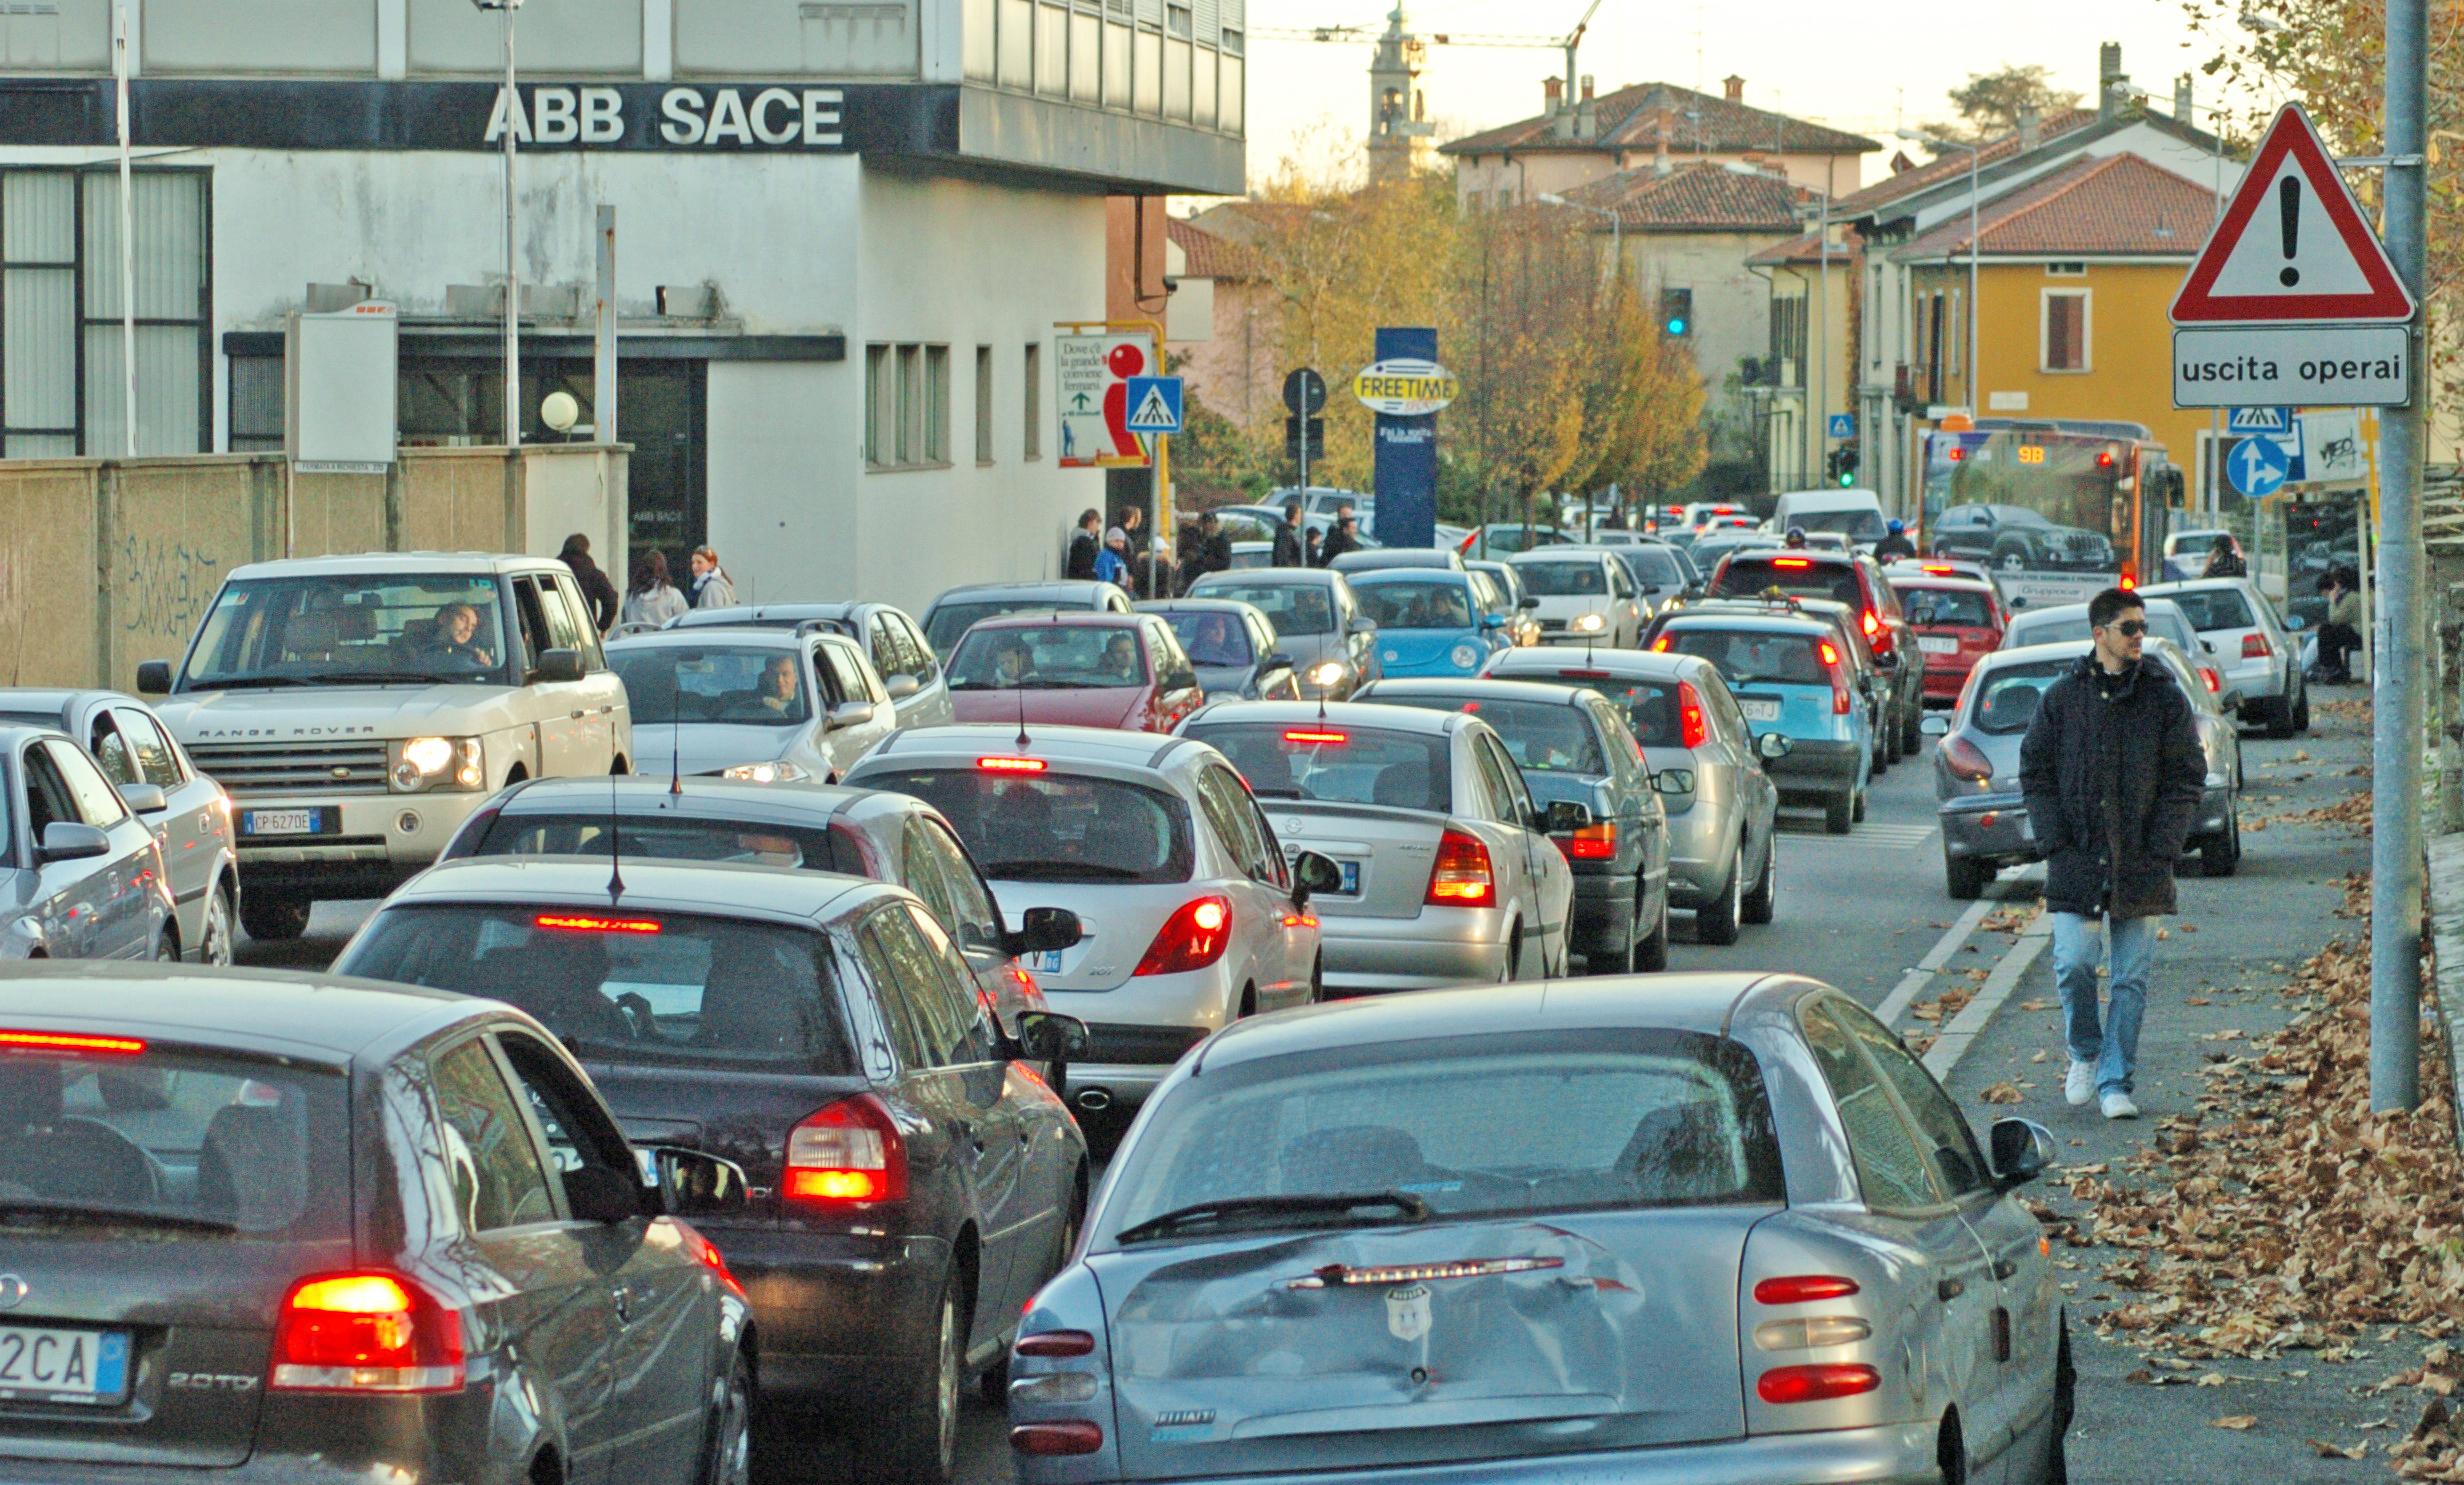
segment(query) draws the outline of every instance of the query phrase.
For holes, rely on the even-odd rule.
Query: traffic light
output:
[[[1844,488],[1856,485],[1859,461],[1859,449],[1856,440],[1847,440],[1827,453],[1825,472],[1827,481]]]
[[[1692,324],[1692,294],[1690,289],[1665,289],[1660,292],[1660,314],[1664,335],[1673,338],[1684,338],[1690,335]]]

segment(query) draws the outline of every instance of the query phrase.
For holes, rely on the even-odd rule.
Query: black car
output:
[[[677,1216],[743,1201],[742,1173],[705,1155],[656,1150],[647,1169],[567,1051],[533,1020],[491,1000],[260,971],[50,964],[0,973],[0,1212],[8,1274],[0,1283],[0,1473],[13,1480],[120,1482],[209,1475],[236,1482],[452,1481],[496,1485],[615,1477],[672,1484],[742,1480],[758,1339],[741,1289],[709,1242]]]
[[[1167,623],[1195,667],[1201,689],[1207,697],[1255,700],[1297,700],[1301,698],[1295,660],[1281,648],[1267,614],[1252,603],[1230,599],[1188,597],[1137,603],[1137,611],[1155,613]]]
[[[722,1155],[748,1174],[749,1205],[703,1225],[747,1290],[761,1337],[759,1441],[785,1468],[810,1460],[815,1415],[850,1434],[862,1479],[941,1482],[954,1466],[960,1387],[971,1374],[997,1381],[1022,1305],[1071,1251],[1087,1191],[1087,1145],[1055,1089],[1018,1058],[1065,1059],[1084,1045],[1081,1022],[1028,1012],[1013,1041],[982,1008],[964,961],[917,896],[887,883],[780,868],[518,856],[443,863],[397,891],[344,950],[338,964],[352,974],[507,998],[567,1040],[634,1136]]]
[[[2032,571],[2103,571],[2115,566],[2112,542],[2100,532],[2055,523],[2036,510],[2020,505],[1987,502],[1952,506],[1940,512],[1930,525],[1932,555],[1983,561],[2000,571],[2016,574]]]

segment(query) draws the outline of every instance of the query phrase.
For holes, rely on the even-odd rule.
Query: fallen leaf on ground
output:
[[[2236,1431],[2247,1431],[2253,1428],[2258,1421],[2255,1415],[2231,1415],[2210,1420],[2209,1426],[2220,1429]]]
[[[2315,1437],[2304,1440],[2321,1458],[2338,1458],[2348,1460],[2361,1460],[2368,1451],[2368,1443],[2364,1443],[2346,1448]]]
[[[2011,1082],[2003,1081],[1989,1085],[1979,1095],[1985,1103],[2004,1105],[2015,1105],[2024,1101],[2024,1093]]]

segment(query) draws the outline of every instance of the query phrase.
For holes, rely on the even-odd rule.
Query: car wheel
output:
[[[1664,891],[1653,931],[1642,940],[1632,955],[1634,968],[1643,972],[1660,972],[1667,969],[1669,958],[1670,928],[1669,909]]]
[[[1521,976],[1522,941],[1519,923],[1510,930],[1507,948],[1496,982],[1502,984],[1517,981]]]
[[[2297,680],[2297,688],[2293,703],[2292,725],[2296,734],[2307,734],[2311,725],[2310,709],[2307,694],[2307,678]]]
[[[733,1356],[713,1406],[703,1478],[706,1485],[749,1485],[751,1477],[751,1406],[753,1390],[750,1368],[740,1352]]]
[[[1637,958],[1637,935],[1639,931],[1642,900],[1638,885],[1634,909],[1620,948],[1613,952],[1604,948],[1585,954],[1586,973],[1596,975],[1616,975],[1629,974],[1635,971]]]
[[[153,959],[159,963],[178,963],[181,957],[175,925],[166,923],[163,933],[158,940]]]
[[[2279,698],[2272,706],[2266,728],[2266,736],[2275,740],[2292,739],[2297,729],[2297,722],[2291,703]]]
[[[250,892],[243,900],[240,911],[241,924],[252,939],[273,942],[296,940],[306,932],[313,904],[309,899],[260,890]]]
[[[2226,828],[2220,835],[2208,841],[2200,851],[2202,876],[2213,878],[2231,877],[2237,870],[2241,853],[2238,802],[2229,806]]]
[[[1902,724],[1901,751],[1903,757],[1913,757],[1923,749],[1922,723],[1924,712],[1921,697],[1916,706],[1910,709]]]
[[[1828,834],[1845,835],[1849,832],[1853,823],[1854,797],[1852,792],[1825,802],[1825,827]]]
[[[1868,813],[1869,796],[1867,791],[1859,789],[1854,796],[1851,817],[1852,823],[1861,823],[1866,820]]]
[[[219,883],[210,891],[199,947],[199,963],[226,968],[233,963],[234,918],[229,889]]]
[[[1323,959],[1321,954],[1313,963],[1309,984],[1308,1004],[1319,1004],[1324,1002],[1326,997],[1323,975]]]
[[[1697,910],[1695,922],[1697,942],[1712,945],[1732,945],[1738,941],[1742,899],[1743,858],[1741,849],[1732,862],[1730,871],[1713,902]]]
[[[964,1310],[959,1290],[960,1273],[954,1263],[939,1300],[934,1368],[924,1390],[911,1395],[906,1406],[887,1412],[855,1435],[859,1477],[920,1482],[924,1485],[947,1485],[954,1468],[963,1376]]]
[[[1756,885],[1746,896],[1743,903],[1743,918],[1746,923],[1766,926],[1774,921],[1776,910],[1776,872],[1777,838],[1775,831],[1766,842],[1765,863]]]
[[[1952,857],[1945,855],[1946,884],[1948,895],[1955,900],[1969,901],[1980,897],[1985,886],[1995,873],[1989,865],[1976,861]]]

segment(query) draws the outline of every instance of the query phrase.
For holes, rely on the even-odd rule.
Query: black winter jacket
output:
[[[1064,577],[1077,580],[1091,580],[1095,578],[1097,560],[1100,544],[1096,536],[1081,530],[1073,535],[1066,554]]]
[[[1278,520],[1273,525],[1270,565],[1280,568],[1306,566],[1300,532],[1290,521]]]
[[[2142,661],[2109,699],[2100,688],[2092,653],[2046,691],[2021,746],[2021,785],[2037,845],[2047,860],[2046,906],[2053,911],[2136,919],[2176,912],[2174,873],[2203,793],[2207,767],[2190,702],[2162,666]]]

